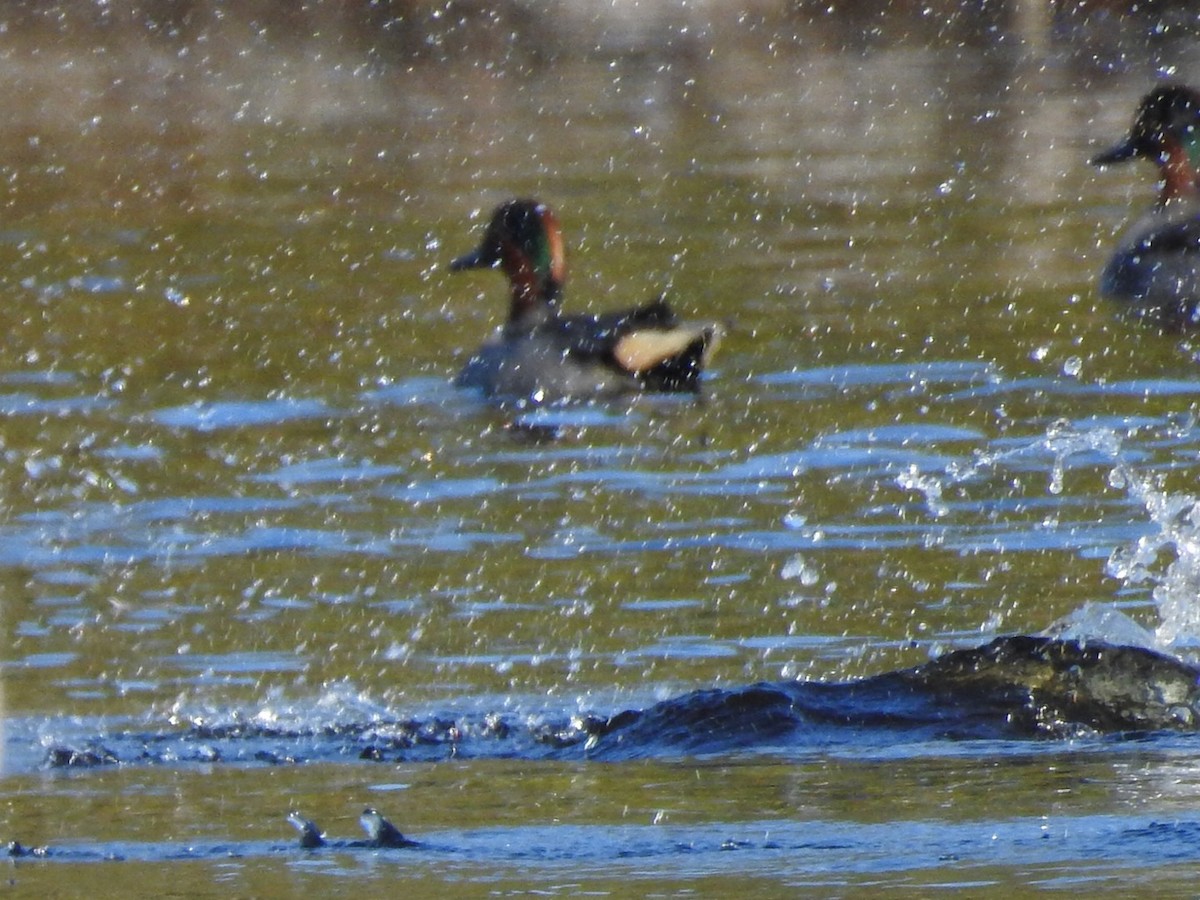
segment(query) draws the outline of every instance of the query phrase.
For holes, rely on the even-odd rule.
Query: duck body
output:
[[[1180,85],[1164,85],[1142,98],[1129,136],[1091,161],[1099,167],[1139,158],[1151,161],[1159,168],[1160,195],[1156,206],[1127,229],[1101,274],[1099,286],[1102,295],[1125,306],[1132,313],[1165,328],[1185,328],[1200,325],[1200,92]]]
[[[1100,291],[1103,296],[1126,305],[1132,313],[1169,328],[1185,328],[1200,324],[1200,208],[1190,205],[1186,208],[1156,211],[1144,217],[1127,230],[1101,274]]]
[[[599,315],[565,315],[558,309],[565,273],[563,243],[554,214],[545,205],[532,200],[512,200],[496,208],[482,243],[476,250],[453,261],[451,270],[500,267],[508,277],[511,294],[509,316],[504,326],[472,355],[456,379],[457,386],[479,390],[485,397],[537,403],[608,398],[643,391],[698,392],[701,373],[721,333],[716,324],[680,322],[663,297],[627,310]]]
[[[461,387],[478,389],[487,397],[529,398],[538,402],[557,402],[573,399],[603,399],[641,391],[698,392],[701,372],[714,338],[708,327],[681,325],[665,301],[660,299],[624,312],[599,315],[551,315],[534,322],[510,321],[472,355],[455,381]],[[649,354],[662,357],[639,367],[622,359],[632,359],[640,342],[646,344]]]

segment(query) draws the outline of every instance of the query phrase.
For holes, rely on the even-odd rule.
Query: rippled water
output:
[[[1128,323],[1095,297],[1095,275],[1130,209],[1153,196],[1149,171],[1094,172],[1089,153],[1123,133],[1138,95],[1158,76],[1195,70],[1195,48],[1136,19],[1122,31],[1042,27],[1035,19],[958,19],[941,31],[902,11],[864,22],[807,11],[720,23],[577,21],[579,42],[520,34],[513,45],[431,18],[399,29],[428,37],[413,50],[354,33],[305,39],[232,18],[151,32],[24,22],[0,34],[3,200],[0,378],[5,735],[3,836],[53,853],[16,862],[10,878],[32,892],[255,894],[350,891],[403,879],[417,893],[785,894],[793,890],[1006,893],[1026,884],[1072,892],[1191,891],[1198,828],[1193,735],[950,738],[877,729],[783,744],[771,737],[690,753],[665,738],[618,762],[552,754],[557,731],[702,689],[875,675],[1010,633],[1038,633],[1065,617],[1093,636],[1195,654],[1200,424],[1195,340]],[[596,311],[667,292],[682,312],[729,325],[702,398],[646,397],[610,405],[518,411],[495,409],[449,384],[467,354],[502,320],[505,292],[496,273],[448,274],[448,259],[474,245],[491,205],[512,195],[537,195],[556,207],[569,245],[568,306]],[[298,807],[337,839],[355,839],[361,807],[379,806],[420,848],[302,852],[284,815]],[[100,888],[88,863],[115,856]]]

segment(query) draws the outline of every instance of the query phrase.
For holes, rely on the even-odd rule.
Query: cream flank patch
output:
[[[666,360],[682,353],[697,340],[705,338],[708,328],[700,326],[691,328],[679,328],[668,331],[648,330],[636,331],[622,338],[614,349],[614,357],[620,366],[628,371],[636,373],[652,368]]]

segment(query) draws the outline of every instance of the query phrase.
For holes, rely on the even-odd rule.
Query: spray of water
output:
[[[953,465],[942,473],[924,473],[913,469],[900,474],[895,481],[900,487],[923,494],[930,515],[943,519],[950,511],[943,497],[949,487],[976,480],[999,469],[1049,457],[1048,494],[1059,495],[1063,491],[1066,470],[1080,458],[1107,465],[1106,480],[1110,488],[1124,491],[1127,497],[1145,510],[1151,528],[1134,542],[1114,548],[1106,564],[1105,573],[1126,585],[1150,585],[1159,620],[1151,634],[1113,607],[1093,602],[1050,628],[1053,633],[1074,635],[1082,628],[1093,638],[1149,646],[1183,655],[1200,655],[1200,497],[1167,491],[1163,477],[1139,470],[1125,457],[1122,436],[1112,429],[1099,427],[1081,428],[1062,421],[1049,427],[1045,434],[1021,445],[996,452],[980,451],[969,461]]]
[[[1193,495],[1168,493],[1163,487],[1161,478],[1152,478],[1125,470],[1122,475],[1130,496],[1142,504],[1154,529],[1131,544],[1119,547],[1111,554],[1106,567],[1107,574],[1129,584],[1153,583],[1152,595],[1160,617],[1155,637],[1160,645],[1178,652],[1194,651],[1200,647],[1200,500]]]

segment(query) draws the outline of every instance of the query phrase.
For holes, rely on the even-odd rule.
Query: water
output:
[[[590,759],[576,740],[588,723],[699,691],[812,678],[837,683],[919,664],[952,650],[1053,627],[1195,655],[1197,352],[1193,339],[1127,323],[1095,297],[1095,277],[1129,210],[1153,196],[1149,171],[1094,172],[1085,160],[1126,130],[1136,99],[1158,74],[1194,70],[1194,46],[1152,26],[961,15],[945,27],[901,10],[859,20],[806,10],[726,21],[565,16],[552,32],[498,11],[499,31],[419,17],[391,27],[319,9],[301,23],[193,15],[158,27],[15,15],[0,37],[4,222],[0,368],[4,733],[2,837],[51,848],[47,859],[16,859],[9,878],[29,893],[347,893],[404,879],[412,893],[790,894],[794,891],[1002,894],[1026,884],[1061,891],[1190,893],[1197,860],[1193,733],[959,734],[878,727],[746,736],[734,747],[681,748],[662,728],[625,757]],[[684,314],[729,322],[702,399],[649,397],[582,409],[499,411],[453,389],[448,381],[505,311],[496,273],[449,274],[448,260],[474,245],[491,206],[514,194],[551,202],[567,232],[569,308],[600,310],[667,292]],[[422,847],[301,852],[285,815],[295,807],[342,841],[356,838],[362,806],[377,806]]]

